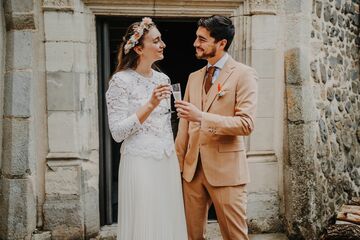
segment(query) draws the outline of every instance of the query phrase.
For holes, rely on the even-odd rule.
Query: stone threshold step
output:
[[[103,226],[99,234],[96,238],[90,240],[116,240],[116,224],[113,225],[109,226]],[[249,234],[250,240],[288,240],[288,239],[285,234],[281,233],[272,233],[270,234]],[[207,227],[207,240],[222,240],[218,224],[216,222],[214,223],[209,223]]]

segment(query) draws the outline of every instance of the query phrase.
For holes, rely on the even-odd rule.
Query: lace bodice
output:
[[[109,88],[106,93],[106,97],[109,126],[112,136],[116,142],[124,141],[121,147],[121,154],[131,154],[147,156],[161,159],[163,154],[170,155],[174,149],[174,145],[172,135],[170,114],[164,114],[169,109],[170,100],[162,100],[159,105],[141,125],[136,114],[136,111],[147,102],[150,98],[154,88],[159,84],[168,82],[168,77],[164,74],[153,70],[153,74],[151,78],[144,77],[132,70],[127,70],[115,73],[109,83]]]

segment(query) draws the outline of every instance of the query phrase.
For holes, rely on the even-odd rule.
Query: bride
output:
[[[109,88],[106,95],[110,132],[115,141],[119,142],[123,141],[121,148],[121,158],[119,170],[119,203],[117,240],[186,240],[187,236],[182,193],[180,171],[174,147],[173,137],[170,120],[170,116],[167,112],[169,107],[170,87],[168,83],[169,79],[166,75],[152,69],[152,65],[156,61],[163,59],[163,51],[166,45],[162,40],[160,32],[150,18],[143,18],[141,22],[137,22],[130,25],[124,37],[118,53],[118,65],[109,83]]]

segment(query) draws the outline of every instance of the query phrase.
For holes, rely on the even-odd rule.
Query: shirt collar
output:
[[[228,59],[228,54],[226,51],[223,56],[212,66],[214,66],[219,69],[221,70],[224,66],[226,62]],[[208,63],[207,66],[207,68],[211,67],[212,65]]]

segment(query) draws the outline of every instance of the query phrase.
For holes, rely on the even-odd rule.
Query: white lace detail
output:
[[[109,82],[109,88],[106,94],[106,100],[107,104],[109,125],[110,131],[115,141],[120,142],[124,140],[121,147],[121,153],[158,159],[162,159],[163,154],[169,155],[174,151],[173,134],[172,134],[170,114],[163,114],[168,110],[170,102],[165,100],[161,101],[160,105],[153,111],[143,124],[140,124],[135,112],[150,99],[153,90],[158,84],[167,83],[169,78],[164,74],[153,70],[153,74],[151,78],[146,78],[131,70],[126,70],[115,74]]]

